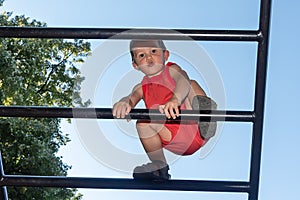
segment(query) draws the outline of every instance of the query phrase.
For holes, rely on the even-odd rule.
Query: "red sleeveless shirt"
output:
[[[166,121],[164,126],[169,129],[172,134],[172,138],[170,142],[162,140],[163,147],[169,150],[174,153],[182,155],[188,155],[192,154],[205,144],[205,141],[201,138],[198,126],[198,123],[193,122],[189,123],[173,123]],[[176,83],[171,76],[169,72],[169,67],[176,63],[168,62],[163,72],[156,76],[150,78],[146,76],[143,79],[141,83],[143,92],[143,98],[147,109],[158,109],[158,105],[163,105],[169,101],[173,95],[174,89],[175,91]],[[187,109],[184,103],[180,105],[180,109]]]

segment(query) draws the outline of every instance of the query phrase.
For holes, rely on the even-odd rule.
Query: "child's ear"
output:
[[[168,50],[165,50],[164,53],[164,57],[165,61],[167,61],[169,57],[170,54]]]
[[[134,62],[136,61],[132,61],[132,66],[137,70],[139,70],[138,65]]]

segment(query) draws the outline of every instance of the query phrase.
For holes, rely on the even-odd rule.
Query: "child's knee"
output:
[[[137,120],[136,125],[137,129],[139,127],[144,127],[149,125],[150,124],[145,121],[139,120]]]
[[[136,128],[139,129],[151,129],[157,131],[155,132],[159,132],[162,129],[163,125],[163,124],[156,123],[152,123],[149,121],[138,120],[136,123]]]
[[[193,80],[190,81],[191,91],[193,95],[191,96],[195,96],[199,95],[202,96],[206,96],[206,93],[205,92],[198,83],[197,81]]]
[[[191,88],[195,90],[196,89],[200,88],[200,85],[196,82],[198,81],[192,80],[190,82]]]

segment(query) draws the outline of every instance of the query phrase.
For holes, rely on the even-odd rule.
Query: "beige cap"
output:
[[[130,51],[131,51],[137,48],[150,47],[160,48],[164,50],[166,50],[166,48],[162,40],[132,40],[130,43]]]

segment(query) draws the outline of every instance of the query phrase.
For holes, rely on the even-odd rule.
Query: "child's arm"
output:
[[[174,120],[178,115],[179,117],[179,108],[178,108],[184,101],[188,94],[190,90],[190,80],[186,72],[179,67],[178,65],[174,64],[169,67],[169,71],[171,76],[174,80],[176,83],[176,87],[174,91],[174,93],[172,97],[160,110],[160,111],[165,113],[167,118],[171,118],[171,116]]]
[[[113,116],[117,118],[125,118],[126,115],[128,115],[132,108],[143,98],[143,94],[141,84],[139,84],[135,86],[132,91],[129,95],[124,97],[118,102],[114,104],[113,109]]]

